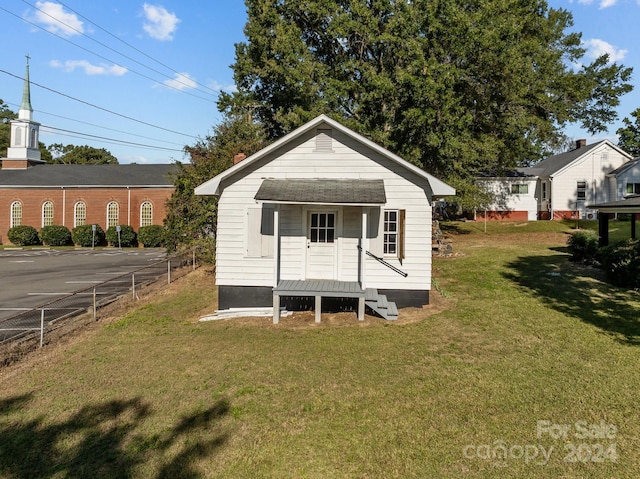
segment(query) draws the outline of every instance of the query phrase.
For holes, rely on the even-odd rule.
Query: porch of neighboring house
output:
[[[587,206],[587,207],[598,211],[599,228],[598,229],[600,246],[607,246],[609,243],[609,220],[616,214],[630,214],[631,228],[631,239],[637,239],[636,228],[636,221],[640,214],[640,196],[632,196],[623,200]]]

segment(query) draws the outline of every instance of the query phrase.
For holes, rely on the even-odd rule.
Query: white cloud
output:
[[[599,5],[599,9],[603,9],[608,8],[614,6],[618,4],[618,0],[600,0]],[[577,0],[577,3],[584,5],[592,5],[594,2],[594,0]],[[573,3],[573,0],[569,0],[569,3]],[[640,4],[640,0],[638,0],[639,5]]]
[[[215,80],[214,80],[210,82],[209,81],[208,87],[213,90],[229,92],[233,92],[237,91],[236,85],[232,84],[228,84],[226,85],[219,82]]]
[[[107,65],[103,64],[99,65],[94,65],[85,60],[69,60],[63,63],[57,60],[53,60],[49,62],[51,67],[61,69],[66,72],[72,72],[78,69],[82,69],[88,75],[103,75],[122,76],[128,71],[127,68],[117,65]]]
[[[590,39],[583,42],[583,46],[587,49],[586,55],[591,58],[595,59],[604,54],[608,54],[610,63],[616,62],[622,60],[629,51],[622,49],[618,49],[614,46],[603,40],[597,39]]]
[[[174,79],[163,82],[165,86],[179,90],[194,89],[197,87],[197,83],[192,79],[188,73],[177,73]]]
[[[181,20],[173,13],[169,13],[164,7],[145,3],[143,6],[144,12],[145,22],[143,26],[144,31],[152,38],[163,41],[168,40],[172,40],[178,24]]]
[[[75,14],[64,11],[63,6],[57,3],[46,1],[38,1],[36,4],[36,9],[29,19],[35,23],[42,24],[47,31],[67,37],[84,33],[84,28],[83,23]]]

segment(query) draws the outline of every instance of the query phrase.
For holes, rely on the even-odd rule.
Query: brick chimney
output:
[[[586,146],[587,144],[587,140],[585,139],[578,139],[576,142],[576,149],[578,149]]]
[[[233,161],[234,165],[242,161],[246,158],[246,155],[244,153],[240,152],[233,157]]]

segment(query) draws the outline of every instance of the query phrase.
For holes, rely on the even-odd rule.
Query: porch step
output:
[[[387,297],[378,293],[377,289],[369,288],[365,290],[365,304],[375,313],[385,319],[390,320],[396,320],[398,317],[398,312],[396,304],[393,302],[388,301]]]

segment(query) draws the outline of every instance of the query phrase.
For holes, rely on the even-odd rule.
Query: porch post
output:
[[[631,216],[631,238],[635,240],[636,238],[636,219],[637,215],[636,213],[632,213]]]
[[[273,232],[274,236],[273,245],[274,250],[273,255],[274,266],[273,271],[273,287],[277,288],[279,280],[280,264],[279,234],[279,205],[275,206],[273,220]],[[274,292],[273,297],[273,323],[278,325],[280,317],[280,296]]]
[[[315,323],[320,323],[321,321],[321,306],[322,298],[320,295],[316,295],[315,298]]]
[[[360,281],[362,290],[366,290],[366,282],[365,278],[366,270],[365,265],[366,255],[365,251],[368,246],[366,242],[368,227],[368,209],[362,206],[362,227],[360,243],[361,247],[360,252]],[[359,321],[364,321],[364,311],[365,307],[364,296],[358,299],[358,307],[357,316]]]
[[[599,225],[599,243],[600,247],[609,245],[609,213],[601,213],[598,215]]]

